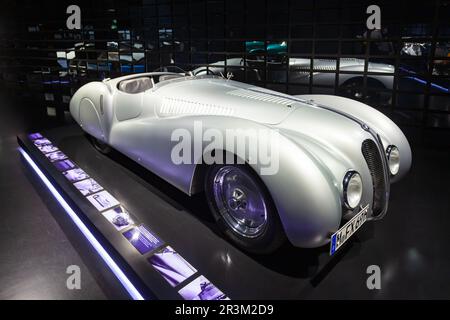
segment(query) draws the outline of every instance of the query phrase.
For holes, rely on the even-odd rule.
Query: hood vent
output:
[[[165,97],[158,114],[162,117],[166,117],[184,115],[208,115],[227,116],[231,116],[233,113],[233,109],[227,107],[205,103],[195,102],[177,98]]]
[[[264,102],[269,103],[273,103],[283,105],[291,105],[295,102],[290,99],[288,99],[260,92],[252,91],[250,91],[246,89],[236,89],[238,90],[233,90],[226,93],[230,95],[231,95],[245,98]]]

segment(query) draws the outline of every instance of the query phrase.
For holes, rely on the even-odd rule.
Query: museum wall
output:
[[[230,0],[140,0],[124,4],[120,1],[101,0],[88,2],[22,1],[5,1],[0,16],[0,84],[3,89],[25,103],[31,112],[51,126],[71,122],[68,107],[71,95],[82,85],[88,82],[133,73],[148,72],[164,66],[175,65],[186,71],[194,70],[222,75],[233,74],[233,79],[250,83],[289,94],[337,94],[353,98],[369,104],[390,117],[405,130],[414,141],[444,147],[450,144],[449,53],[450,25],[450,1],[375,1],[381,10],[381,30],[368,30],[366,9],[372,2],[358,1]],[[81,8],[81,30],[68,30],[66,23],[69,16],[66,12],[67,6],[76,3]]]

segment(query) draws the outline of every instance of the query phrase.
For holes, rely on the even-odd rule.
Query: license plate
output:
[[[366,205],[363,209],[344,225],[344,226],[331,236],[330,255],[333,255],[352,235],[366,222],[368,213],[369,205]]]

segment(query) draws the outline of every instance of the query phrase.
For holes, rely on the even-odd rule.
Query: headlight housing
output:
[[[400,156],[399,151],[397,147],[393,145],[391,145],[387,147],[386,151],[388,162],[389,170],[391,174],[391,175],[395,176],[399,171],[400,165]]]
[[[359,204],[361,200],[362,196],[363,186],[361,177],[359,173],[353,170],[349,170],[344,177],[343,184],[343,194],[345,206],[349,209],[355,209]]]

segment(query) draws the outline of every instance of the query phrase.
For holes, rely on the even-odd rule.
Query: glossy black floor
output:
[[[21,104],[0,90],[0,201],[2,208],[0,231],[0,299],[125,299],[129,297],[114,276],[90,247],[89,243],[77,232],[72,222],[65,217],[65,213],[38,180],[22,162],[17,149],[17,134],[42,123],[41,119],[35,117],[31,106]],[[71,265],[78,265],[81,271],[81,290],[68,290],[66,284],[67,277],[66,268]]]
[[[447,248],[450,224],[450,206],[448,182],[450,178],[450,154],[448,150],[413,147],[414,160],[412,172],[406,179],[392,187],[389,213],[382,221],[366,225],[352,244],[340,257],[318,270],[313,262],[316,251],[300,250],[287,245],[273,255],[265,257],[249,256],[233,248],[229,250],[230,255],[239,259],[238,266],[254,266],[234,273],[245,282],[259,277],[249,273],[258,269],[266,278],[265,283],[254,283],[255,287],[267,292],[273,291],[272,298],[276,295],[285,298],[342,298],[346,299],[369,298],[450,298],[450,252]],[[0,200],[3,206],[3,223],[0,229],[0,299],[29,298],[73,299],[82,298],[127,298],[117,282],[61,212],[58,206],[41,187],[33,175],[21,162],[16,150],[15,135],[33,126],[21,116],[27,107],[20,109],[1,94]],[[177,205],[192,213],[192,217],[182,219],[192,221],[215,242],[223,243],[207,215],[194,212],[203,212],[201,196],[191,200],[150,174],[145,174],[140,168],[116,153],[112,159],[119,166],[127,169],[131,178],[139,180],[143,178],[146,184],[159,190],[171,205]],[[65,268],[73,263],[82,268],[82,290],[67,290]],[[368,265],[377,265],[381,268],[382,276],[381,290],[368,290],[366,284]],[[205,260],[204,264],[211,264],[221,258],[214,252],[210,252],[211,259]],[[236,282],[240,279],[226,279],[231,273],[223,272],[223,281]],[[180,232],[180,238],[187,235]],[[298,283],[307,283],[300,287]]]

